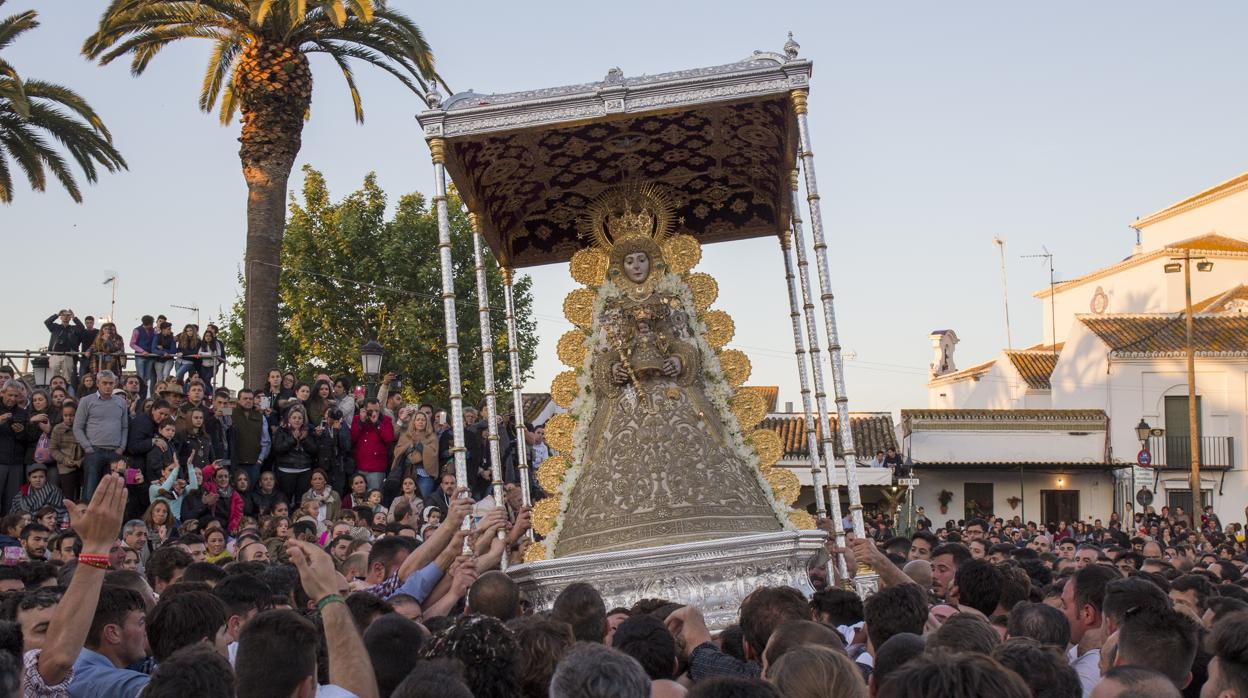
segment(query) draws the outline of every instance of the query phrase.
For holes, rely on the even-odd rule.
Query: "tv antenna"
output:
[[[1049,272],[1050,296],[1051,334],[1051,346],[1052,352],[1055,356],[1057,352],[1056,328],[1055,289],[1056,282],[1053,261],[1054,256],[1051,252],[1047,250],[1047,246],[1042,246],[1042,253],[1026,255],[1022,255],[1022,258],[1044,259],[1047,264]]]
[[[195,323],[197,327],[200,325],[200,308],[196,306],[187,306],[172,304],[170,304],[170,307],[191,311],[195,313]]]

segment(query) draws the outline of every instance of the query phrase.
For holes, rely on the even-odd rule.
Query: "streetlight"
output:
[[[31,361],[31,366],[33,371],[35,383],[37,387],[47,387],[50,378],[49,373],[50,361],[46,355],[40,355],[34,357]]]
[[[1147,442],[1151,434],[1152,429],[1150,425],[1142,418],[1135,429],[1138,438],[1141,443],[1142,448],[1147,449]]]
[[[1193,338],[1194,331],[1191,283],[1191,267],[1194,260],[1198,271],[1203,272],[1213,271],[1213,262],[1204,257],[1192,258],[1190,247],[1185,249],[1182,258],[1172,258],[1164,267],[1165,273],[1176,273],[1181,270],[1184,274],[1186,318],[1186,351],[1190,450],[1191,455],[1190,476],[1190,484],[1192,499],[1192,513],[1194,518],[1203,510],[1202,495],[1199,476],[1200,460],[1200,449],[1196,395]]]
[[[377,378],[380,372],[384,350],[374,337],[364,344],[360,350],[362,365],[366,383],[366,396],[371,399],[376,396]]]

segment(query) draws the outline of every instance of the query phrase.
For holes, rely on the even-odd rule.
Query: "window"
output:
[[[994,508],[993,504],[994,500],[993,483],[976,483],[966,482],[964,486],[964,519],[979,517],[992,517]]]

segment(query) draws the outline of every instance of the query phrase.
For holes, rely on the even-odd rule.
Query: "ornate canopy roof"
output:
[[[491,96],[466,91],[442,101],[436,93],[430,96],[431,109],[416,116],[427,140],[443,138],[446,168],[466,203],[478,217],[492,251],[504,266],[523,267],[565,261],[585,243],[578,239],[576,221],[588,202],[608,187],[632,180],[657,181],[670,187],[679,201],[680,231],[707,243],[774,234],[787,223],[791,207],[790,175],[797,151],[796,120],[789,94],[808,85],[813,64],[797,57],[797,45],[790,40],[784,54],[757,52],[742,62],[650,76],[626,77],[617,67],[598,82]]]

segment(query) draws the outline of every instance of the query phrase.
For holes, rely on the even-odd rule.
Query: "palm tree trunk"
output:
[[[244,385],[259,386],[269,368],[276,367],[278,358],[280,253],[284,230],[287,183],[301,144],[301,133],[311,94],[311,74],[306,56],[287,47],[271,44],[254,44],[245,50],[238,66],[234,84],[241,103],[242,121],[240,156],[244,177],[248,185],[247,238],[245,257],[245,352]]]

